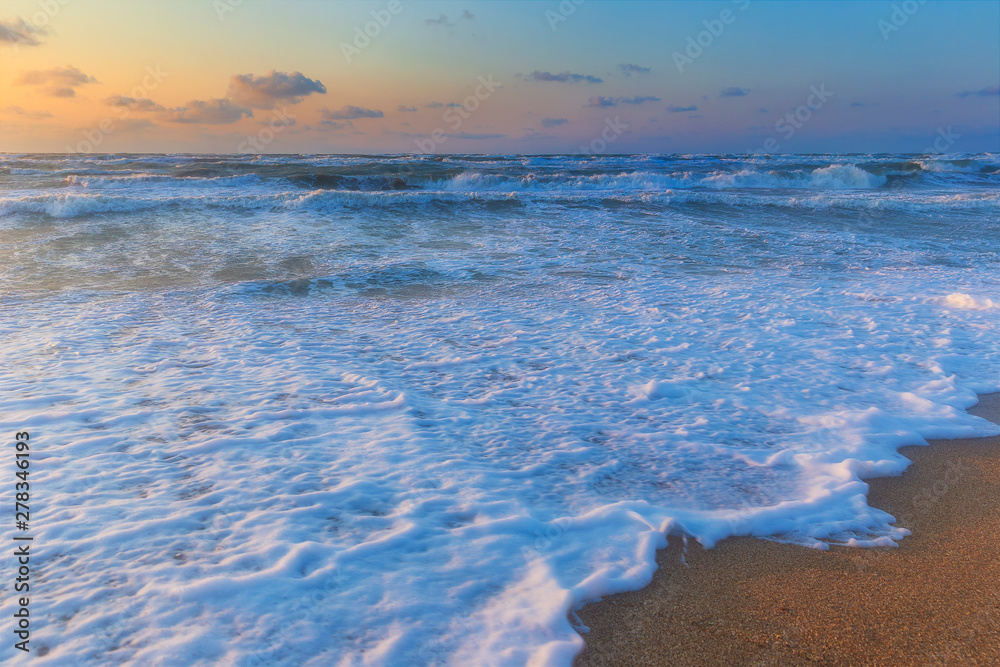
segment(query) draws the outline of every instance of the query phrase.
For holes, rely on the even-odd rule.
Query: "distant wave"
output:
[[[902,156],[898,155],[812,156],[364,156],[0,156],[0,215],[63,218],[130,212],[168,207],[194,211],[221,208],[234,210],[321,211],[339,208],[367,207],[421,210],[430,207],[564,206],[568,207],[721,205],[741,208],[760,207],[928,212],[939,211],[996,211],[1000,179],[1000,162],[994,154],[971,156]]]
[[[653,191],[669,189],[806,189],[833,190],[960,185],[1000,185],[1000,162],[990,155],[949,159],[941,156],[904,157],[855,156],[851,161],[831,156],[767,158],[760,156],[705,156],[689,159],[673,156],[396,156],[386,158],[337,156],[216,156],[193,159],[184,156],[90,157],[0,157],[0,175],[28,187],[52,187],[51,179],[62,179],[64,185],[123,187],[127,184],[140,189],[142,182],[164,180],[199,188],[202,181],[224,183],[219,179],[255,178],[276,188],[288,186],[300,188],[363,191],[421,189],[481,191],[504,190],[620,190]],[[234,186],[248,181],[231,181]]]
[[[723,190],[701,191],[688,189],[644,190],[610,189],[587,192],[579,190],[513,189],[496,187],[492,189],[397,191],[324,190],[244,193],[229,192],[198,194],[123,195],[119,194],[50,194],[0,198],[0,215],[7,216],[36,214],[56,218],[70,218],[98,214],[128,213],[170,207],[193,211],[219,209],[251,211],[278,210],[318,211],[362,207],[413,209],[432,207],[456,208],[503,205],[512,206],[547,205],[602,207],[612,204],[662,207],[707,204],[744,208],[831,209],[915,212],[1000,211],[1000,193],[988,192],[880,197],[854,192],[829,192],[789,194],[756,194],[729,192]]]

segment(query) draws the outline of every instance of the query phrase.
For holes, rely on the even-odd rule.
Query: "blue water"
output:
[[[767,535],[808,546],[893,544],[907,534],[905,523],[867,505],[864,478],[901,472],[908,462],[895,449],[930,438],[993,434],[997,427],[964,412],[979,392],[1000,390],[1000,157],[995,155],[627,156],[442,156],[8,155],[0,157],[1,427],[32,432],[38,544],[45,550],[45,592],[34,600],[51,664],[128,661],[140,664],[568,664],[583,644],[568,615],[589,599],[646,584],[668,531],[712,543],[731,534]]]

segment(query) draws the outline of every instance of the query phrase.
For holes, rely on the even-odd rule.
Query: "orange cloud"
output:
[[[90,83],[96,83],[97,79],[84,73],[74,66],[68,66],[64,68],[55,68],[47,70],[35,70],[23,72],[14,83],[18,85],[44,86],[45,93],[51,96],[66,98],[76,96],[76,87]]]

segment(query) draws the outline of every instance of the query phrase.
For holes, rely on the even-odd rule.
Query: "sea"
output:
[[[1000,427],[964,412],[983,393],[1000,391],[1000,154],[677,155],[399,155],[3,154],[0,161],[0,426],[6,441],[30,432],[30,508],[32,645],[38,665],[570,665],[587,633],[574,612],[590,600],[647,585],[669,534],[711,546],[727,536],[754,535],[816,548],[894,546],[908,534],[906,515],[893,516],[868,504],[866,478],[901,474],[910,462],[896,450],[935,439],[997,435]],[[1,495],[13,527],[14,449],[8,446]],[[16,608],[13,593],[0,601],[5,628]],[[5,639],[0,661],[20,653]]]

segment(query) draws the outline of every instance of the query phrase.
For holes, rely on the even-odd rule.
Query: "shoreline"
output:
[[[858,548],[833,546],[826,552],[752,537],[727,538],[708,551],[690,540],[685,553],[681,538],[670,537],[669,546],[657,553],[658,568],[651,583],[642,590],[608,596],[576,611],[590,632],[584,635],[585,647],[573,662],[576,667],[603,665],[662,665],[929,664],[1000,665],[1000,459],[1000,435],[983,438],[929,441],[931,446],[907,446],[899,450],[913,462],[901,476],[868,479],[870,504],[892,514],[912,533],[895,547]],[[983,395],[969,412],[1000,424],[1000,393]]]

